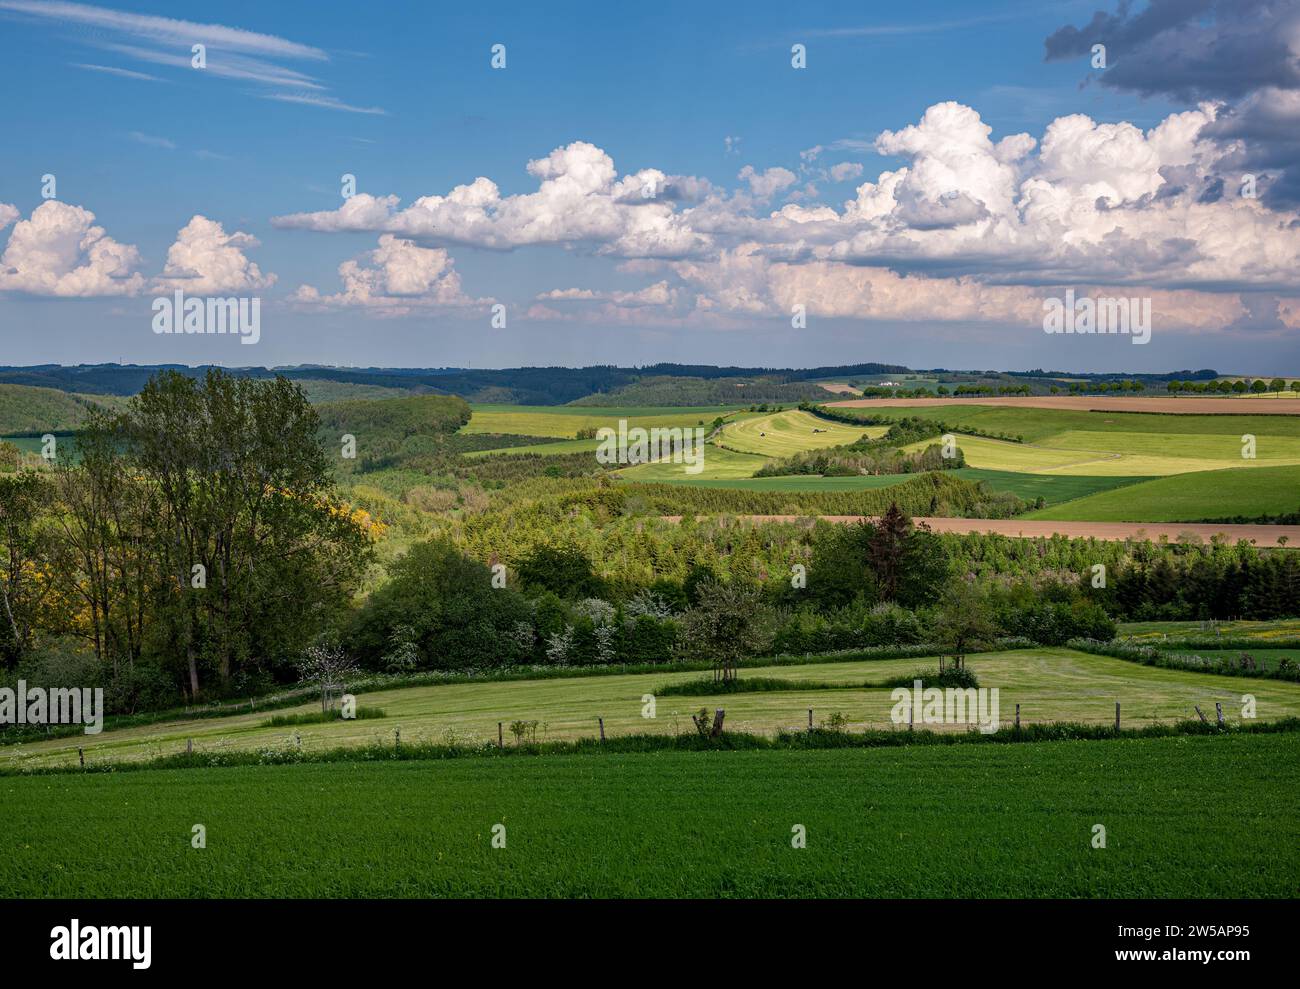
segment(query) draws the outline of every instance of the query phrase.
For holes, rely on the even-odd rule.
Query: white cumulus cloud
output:
[[[195,294],[210,294],[226,292],[247,292],[271,287],[277,278],[274,274],[263,275],[258,265],[245,256],[244,250],[260,246],[257,238],[242,232],[226,233],[221,223],[196,214],[177,234],[177,238],[168,251],[166,263],[161,276],[155,283],[155,290],[164,291],[179,289]]]
[[[144,278],[136,270],[141,260],[137,248],[114,241],[102,227],[95,225],[95,215],[87,209],[49,199],[36,208],[28,219],[22,221],[13,207],[0,206],[0,229],[15,221],[6,247],[0,258],[0,291],[59,297],[85,297],[131,295],[141,291]]]
[[[490,304],[493,300],[471,298],[462,291],[460,276],[454,269],[454,261],[445,249],[422,247],[409,240],[385,233],[379,239],[377,248],[359,257],[343,262],[337,270],[344,286],[340,292],[326,296],[312,286],[300,286],[291,297],[294,302],[307,307],[361,307],[383,316],[402,316],[416,310],[451,309]]]

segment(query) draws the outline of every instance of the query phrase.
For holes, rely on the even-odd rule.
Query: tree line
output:
[[[54,663],[110,687],[118,709],[183,697],[193,700],[253,689],[282,678],[332,615],[344,612],[370,560],[376,532],[370,519],[335,496],[331,465],[318,441],[319,417],[296,386],[284,378],[239,378],[211,369],[201,378],[165,371],[152,378],[121,412],[92,409],[72,444],[47,468],[0,475],[0,660],[11,671],[34,659]]]

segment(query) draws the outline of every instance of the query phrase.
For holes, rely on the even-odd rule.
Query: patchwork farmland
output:
[[[624,895],[632,886],[666,895],[971,895],[1218,895],[1229,887],[1204,869],[1208,860],[1250,863],[1253,893],[1280,896],[1293,887],[1293,857],[1276,853],[1293,831],[1293,757],[1300,720],[1295,545],[1300,545],[1300,422],[1283,399],[1240,406],[1155,399],[1112,404],[883,399],[739,405],[496,404],[333,382],[311,386],[315,407],[294,406],[329,452],[347,434],[358,449],[332,466],[332,488],[366,555],[346,593],[328,599],[338,617],[308,647],[335,674],[295,674],[299,654],[220,696],[192,697],[176,653],[159,662],[155,682],[181,685],[111,701],[102,734],[11,727],[0,735],[0,788],[22,815],[0,822],[0,892],[56,890],[65,895],[499,895]],[[1077,793],[1081,780],[1126,832],[1126,853],[1103,868],[1074,861],[1078,815],[1064,809],[1034,831],[1039,865],[1016,871],[998,858],[939,883],[814,863],[791,872],[771,854],[789,843],[771,830],[793,813],[850,861],[862,842],[891,843],[853,808],[889,802],[881,827],[937,837],[957,822],[982,841],[1026,825],[1023,813],[951,808],[904,795],[920,780],[958,791],[971,776],[984,779],[980,801],[1020,801],[1033,779],[1039,794]],[[223,841],[243,840],[229,800],[252,807],[269,779],[287,811],[265,835],[279,849],[320,787],[348,781],[328,843],[309,833],[301,848],[316,863],[355,853],[370,835],[372,869],[321,879],[295,853],[257,875],[230,868],[224,849],[203,864],[165,862],[167,835],[196,802]],[[1211,840],[1193,856],[1157,824],[1184,813],[1193,779],[1198,793],[1247,789],[1263,808],[1250,842]],[[753,827],[708,826],[757,858],[752,872],[705,840],[679,867],[632,878],[647,847],[659,856],[690,823],[698,786],[752,809]],[[646,463],[601,463],[597,430],[702,430],[704,468],[695,473],[669,455]],[[918,685],[996,700],[991,733],[967,719],[914,724],[898,705]],[[47,851],[70,802],[109,799],[82,823],[99,837],[79,851],[80,877],[60,876]],[[418,877],[399,839],[407,822],[448,803],[430,838],[462,855],[455,868],[431,859]],[[609,866],[598,874],[571,867],[555,850],[598,819],[607,826]],[[530,815],[536,830],[507,822],[519,859],[507,875],[473,851],[500,815]],[[16,477],[47,479],[53,492],[76,475],[42,461],[38,435],[12,440]],[[68,659],[41,654],[14,671],[35,683]],[[147,879],[103,861],[126,852],[156,866]],[[888,529],[907,565],[893,571],[879,540]],[[65,430],[58,445],[77,471],[80,435]],[[807,801],[827,785],[842,793],[814,817]],[[635,794],[643,786],[674,794],[651,812]],[[966,855],[965,843],[934,837],[930,854]],[[336,692],[318,693],[323,675],[346,688],[350,712]],[[642,844],[622,841],[633,825],[647,830]],[[217,678],[220,666],[196,664],[195,676]],[[1116,811],[1138,788],[1142,807]],[[946,444],[959,467],[934,459]]]

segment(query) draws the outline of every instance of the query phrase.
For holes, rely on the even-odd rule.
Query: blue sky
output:
[[[1113,85],[1080,54],[1045,59],[1045,40],[1070,26],[1083,28],[1106,3],[716,4],[497,4],[490,13],[442,3],[137,3],[100,6],[0,0],[0,223],[0,297],[3,363],[125,361],[245,364],[482,365],[692,362],[799,365],[877,360],[932,366],[1145,370],[1192,367],[1300,372],[1298,289],[1286,276],[1296,248],[1284,186],[1287,144],[1258,140],[1265,196],[1248,217],[1195,191],[1254,167],[1232,144],[1255,118],[1289,112],[1287,80],[1262,91],[1187,92],[1185,82],[1125,78]],[[1152,343],[1138,348],[1123,336],[1068,338],[1043,334],[1035,305],[1069,285],[1156,298]],[[264,307],[257,347],[229,337],[156,335],[150,328],[151,300],[180,287],[192,295],[258,295]],[[483,176],[496,188],[473,216],[402,214],[421,196],[443,197]],[[1093,24],[1121,63],[1155,41],[1133,20]],[[362,221],[340,218],[342,174],[355,174],[359,194],[397,198]],[[1258,244],[1252,223],[1279,233],[1254,264],[1211,234],[1241,222],[1240,244]],[[1208,103],[1219,107],[1168,137],[1150,137],[1163,119]],[[907,171],[882,213],[858,187]],[[57,178],[57,203],[84,212],[36,215],[43,174]],[[611,184],[646,170],[647,201],[630,204]],[[1224,14],[1185,21],[1182,32],[1242,32]],[[1092,124],[1063,128],[1049,156],[1043,137],[1053,122],[1078,113]],[[99,236],[117,261],[70,257]],[[1024,132],[1036,145],[1012,162],[1003,139]],[[189,39],[207,44],[207,68],[190,67]],[[544,176],[526,166],[570,148]],[[1070,201],[1070,217],[1025,218]],[[791,45],[806,45],[807,68],[791,67]],[[1182,49],[1173,36],[1156,38],[1174,63]],[[506,327],[489,326],[490,305],[505,305]],[[506,45],[506,68],[490,67],[492,45]],[[337,270],[349,259],[360,265],[349,288]],[[646,218],[672,231],[645,243]],[[792,305],[806,307],[807,326],[791,327]],[[584,177],[612,162],[608,181]],[[1079,239],[1048,264],[1042,254]],[[532,203],[549,174],[556,188]],[[1095,193],[1108,202],[1085,217]]]

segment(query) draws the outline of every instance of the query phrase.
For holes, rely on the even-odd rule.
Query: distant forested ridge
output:
[[[893,393],[894,383],[880,389],[884,379],[908,375],[912,380],[909,393],[996,393],[1027,390],[1034,395],[1065,391],[1071,386],[1093,390],[1121,380],[1162,387],[1167,381],[1200,381],[1214,378],[1218,372],[1208,369],[1127,376],[1044,371],[1012,372],[937,369],[919,372],[897,364],[870,362],[806,368],[725,367],[663,363],[648,366],[528,367],[496,369],[450,368],[345,368],[310,365],[276,368],[253,367],[226,369],[232,376],[265,379],[281,376],[302,385],[314,400],[382,396],[381,390],[421,394],[455,395],[479,404],[688,406],[796,402],[825,396],[819,381],[846,382],[873,393]],[[196,379],[205,376],[208,366],[103,364],[67,366],[50,364],[24,367],[0,365],[0,386],[19,385],[87,395],[127,397],[138,393],[155,373],[166,370]]]
[[[578,406],[682,407],[751,405],[755,403],[784,402],[792,404],[827,397],[828,392],[817,383],[805,381],[787,381],[775,376],[751,377],[676,377],[659,375],[645,378],[611,392],[589,395],[570,404]]]

